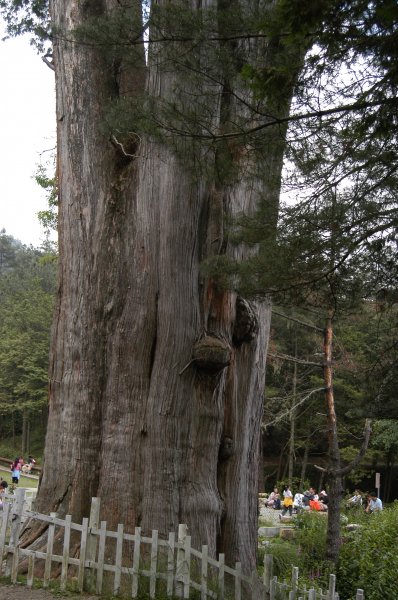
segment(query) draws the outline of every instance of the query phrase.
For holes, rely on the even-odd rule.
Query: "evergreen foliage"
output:
[[[398,503],[394,503],[391,507],[386,508],[381,513],[356,515],[356,523],[359,519],[360,527],[344,537],[344,542],[341,548],[337,574],[340,596],[348,599],[355,598],[355,590],[359,581],[364,591],[368,600],[395,600],[398,581],[398,576],[395,564],[395,549],[398,542]]]
[[[48,206],[47,210],[39,211],[38,216],[39,220],[43,227],[48,238],[51,231],[56,231],[58,224],[58,188],[56,176],[50,176],[45,165],[39,165],[36,172],[35,177],[36,182],[46,193]]]
[[[0,10],[6,23],[8,36],[15,36],[25,34],[31,34],[31,43],[37,48],[39,52],[43,52],[48,45],[48,43],[51,38],[51,28],[48,7],[48,0],[0,0]]]
[[[2,234],[0,238],[1,245],[8,250],[9,259],[0,272],[0,412],[2,416],[2,424],[0,433],[2,437],[21,431],[23,414],[31,423],[45,415],[48,395],[48,367],[49,345],[55,283],[55,257],[33,248],[28,248],[17,243],[12,237]]]

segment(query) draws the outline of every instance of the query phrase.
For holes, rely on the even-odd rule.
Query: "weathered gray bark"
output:
[[[111,526],[123,521],[129,530],[140,524],[146,531],[156,527],[162,534],[176,530],[178,523],[187,522],[195,547],[206,542],[212,554],[224,550],[228,562],[241,560],[246,572],[255,566],[259,439],[263,404],[265,358],[270,317],[269,304],[250,305],[231,292],[222,291],[200,275],[201,260],[219,251],[233,252],[224,236],[224,218],[240,211],[251,212],[265,192],[273,205],[277,205],[284,140],[279,131],[263,135],[269,152],[261,166],[262,178],[247,174],[226,185],[193,175],[171,148],[143,136],[128,162],[102,133],[103,108],[112,95],[136,94],[146,86],[151,95],[171,98],[178,74],[162,71],[161,60],[145,66],[143,53],[134,66],[122,66],[118,82],[97,48],[71,42],[71,36],[64,33],[54,37],[54,61],[57,87],[60,265],[58,295],[51,350],[49,417],[44,469],[37,502],[38,510],[72,514],[75,520],[87,514],[91,496],[103,497],[101,519],[106,519]],[[52,0],[51,9],[56,32],[66,32],[79,25],[90,11],[90,2]],[[214,100],[215,120],[222,121],[220,113],[225,90],[221,83]],[[119,2],[100,2],[94,9],[105,11]],[[250,174],[250,156],[241,170]],[[254,55],[260,51],[258,45],[252,42]],[[235,110],[229,93],[230,111]]]

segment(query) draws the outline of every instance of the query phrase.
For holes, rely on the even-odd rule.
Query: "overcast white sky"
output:
[[[0,63],[2,78],[2,91],[0,95],[0,229],[5,228],[7,233],[27,244],[39,246],[44,236],[43,230],[37,219],[37,211],[47,209],[45,193],[36,183],[33,178],[38,164],[48,162],[53,153],[44,151],[55,148],[55,106],[54,73],[41,59],[26,38],[0,41]],[[0,22],[0,38],[4,36],[2,26]]]

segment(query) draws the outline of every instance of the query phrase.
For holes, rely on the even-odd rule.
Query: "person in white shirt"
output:
[[[369,495],[369,498],[367,506],[365,510],[366,512],[371,513],[375,512],[382,511],[383,508],[381,499],[377,497],[377,493],[373,493]]]

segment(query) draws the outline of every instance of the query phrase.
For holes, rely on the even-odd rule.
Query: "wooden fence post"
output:
[[[83,592],[84,588],[84,575],[86,555],[87,548],[88,528],[88,518],[84,517],[82,521],[82,525],[80,547],[80,552],[78,572],[78,586],[79,592]]]
[[[265,554],[264,557],[264,566],[263,581],[267,597],[270,595],[271,582],[273,575],[273,558],[272,554]]]
[[[241,600],[242,594],[242,567],[240,562],[236,562],[235,565],[235,597],[234,595],[235,600]]]
[[[299,571],[298,567],[294,567],[292,568],[291,587],[291,591],[289,595],[289,600],[295,600],[297,595],[298,585],[298,581]]]
[[[190,584],[191,562],[191,536],[186,535],[184,542],[184,573],[183,577],[184,595],[184,599],[188,600],[190,596]]]
[[[89,561],[89,566],[85,568],[84,575],[84,588],[91,593],[95,593],[96,589],[96,580],[95,569],[92,563],[95,563],[98,543],[98,535],[92,533],[92,530],[98,530],[99,528],[100,504],[101,502],[99,497],[93,497],[91,501],[90,516],[89,515],[88,533],[86,555],[86,561]]]
[[[175,543],[175,535],[174,531],[169,533],[167,556],[167,597],[173,597],[174,581],[174,577]]]
[[[2,523],[0,531],[0,574],[1,576],[3,565],[3,556],[5,547],[6,537],[8,527],[8,523],[9,517],[11,510],[11,504],[7,502],[4,504],[2,514],[1,513],[2,519]]]
[[[132,598],[136,598],[138,594],[139,584],[140,559],[141,543],[141,530],[140,526],[135,528],[134,541],[133,568],[132,583]]]
[[[334,574],[333,575],[332,573],[329,577],[329,581],[328,596],[328,600],[335,600],[336,577]]]
[[[45,562],[44,577],[43,584],[43,588],[48,588],[51,577],[52,556],[55,533],[55,523],[50,523],[48,528],[47,541],[47,548]],[[54,520],[56,517],[56,513],[51,511],[50,516]]]
[[[27,583],[27,587],[31,589],[33,587],[34,577],[34,572],[35,556],[33,552],[29,554],[28,559],[28,564]]]
[[[100,529],[98,551],[97,564],[96,587],[96,594],[100,595],[102,591],[103,580],[104,566],[105,559],[106,539],[106,529],[107,521],[101,521],[100,525]]]
[[[14,561],[12,557],[17,553],[17,547],[19,542],[19,538],[22,522],[23,506],[24,508],[25,490],[22,488],[16,490],[16,498],[12,505],[11,512],[11,533],[8,546],[9,552],[7,559],[5,576],[11,576]],[[10,557],[10,552],[14,555]],[[15,563],[14,568],[15,570]]]
[[[120,592],[121,581],[122,567],[123,542],[124,532],[124,524],[118,524],[117,531],[116,545],[115,562],[115,569],[114,578],[113,595],[118,596]]]
[[[207,600],[207,596],[208,574],[208,545],[202,545],[202,550],[201,573],[201,600]]]
[[[222,554],[219,554],[218,565],[218,592],[219,598],[220,600],[224,600],[225,592],[225,556],[222,552]]]
[[[60,587],[61,591],[65,591],[67,583],[69,562],[70,541],[71,529],[71,515],[65,515],[64,538],[63,546],[62,563],[61,572]]]
[[[151,552],[150,555],[150,572],[149,591],[149,595],[151,599],[156,598],[157,571],[158,553],[158,530],[152,530]]]
[[[276,599],[277,589],[277,577],[275,576],[273,576],[270,582],[270,591],[269,596],[270,600],[274,600]]]
[[[185,556],[185,540],[187,536],[188,528],[186,524],[179,524],[178,529],[177,556],[176,563],[175,586],[175,592],[177,597],[183,597],[184,593],[184,589],[183,585],[185,580],[186,565]]]

